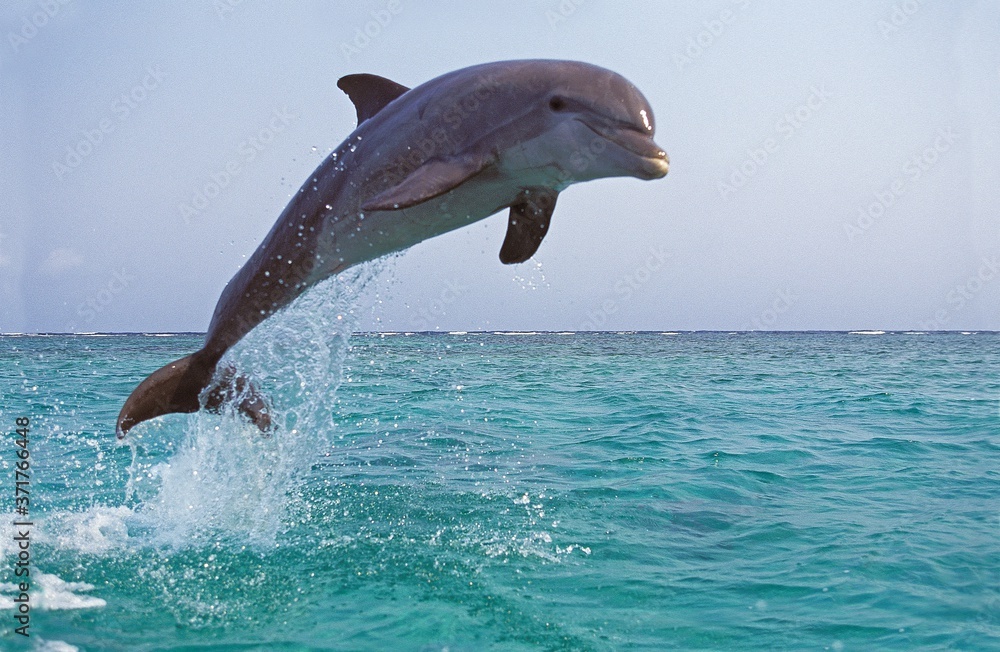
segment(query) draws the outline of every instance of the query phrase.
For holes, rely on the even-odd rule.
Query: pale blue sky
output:
[[[355,125],[354,107],[335,85],[343,74],[370,71],[412,87],[449,70],[500,59],[555,58],[583,60],[615,70],[634,82],[651,101],[658,123],[656,140],[671,154],[671,173],[660,181],[599,180],[564,191],[536,262],[507,268],[497,258],[506,223],[504,214],[417,246],[388,264],[374,285],[380,303],[361,307],[360,328],[388,330],[571,329],[1000,329],[1000,203],[997,190],[1000,139],[1000,4],[993,2],[850,1],[837,3],[757,1],[609,2],[269,2],[264,0],[128,3],[9,1],[0,10],[0,113],[5,121],[0,148],[0,331],[203,331],[224,285],[269,230],[291,194]],[[192,217],[180,207],[229,165],[238,173]],[[385,11],[369,42],[354,39],[374,17]]]

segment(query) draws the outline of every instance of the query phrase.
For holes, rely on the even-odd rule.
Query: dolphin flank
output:
[[[607,177],[661,178],[668,173],[668,156],[652,139],[655,129],[652,109],[637,88],[619,74],[590,64],[555,60],[523,60],[488,63],[450,72],[412,89],[372,74],[347,75],[337,82],[357,107],[358,127],[313,173],[290,202],[257,250],[226,286],[218,302],[201,349],[154,372],[131,393],[118,416],[116,431],[120,439],[136,424],[169,413],[217,409],[230,400],[263,431],[270,427],[270,407],[251,382],[234,368],[216,368],[224,353],[259,323],[286,306],[313,285],[349,267],[403,249],[510,208],[507,231],[499,256],[504,264],[520,263],[534,255],[547,232],[558,194],[572,183]]]

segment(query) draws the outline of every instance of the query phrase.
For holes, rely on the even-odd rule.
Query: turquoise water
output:
[[[114,421],[124,398],[148,372],[197,348],[200,336],[7,336],[0,338],[3,447],[3,521],[13,520],[14,419],[31,417],[33,605],[30,641],[13,633],[13,530],[4,528],[0,647],[13,650],[899,650],[1000,649],[1000,336],[993,334],[680,333],[356,335],[349,340],[305,310],[251,336],[231,357],[256,373],[280,412],[278,431],[267,439],[234,415],[175,415],[138,427],[123,446],[114,440]]]

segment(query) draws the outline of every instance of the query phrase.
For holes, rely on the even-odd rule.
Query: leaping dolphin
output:
[[[558,193],[573,183],[607,177],[629,176],[650,180],[667,175],[668,156],[652,139],[655,130],[652,108],[636,87],[617,73],[589,64],[555,60],[522,60],[483,64],[444,74],[413,89],[371,74],[348,75],[337,81],[356,106],[358,127],[313,173],[290,202],[257,250],[226,286],[218,302],[201,349],[154,372],[131,393],[118,416],[116,431],[119,439],[140,422],[168,413],[198,411],[202,392],[206,409],[216,409],[228,400],[240,400],[239,409],[264,431],[271,425],[268,405],[248,380],[231,368],[215,369],[224,353],[257,325],[317,283],[356,264],[383,256],[480,220],[509,207],[508,229],[499,254],[502,264],[522,263],[535,253],[547,232]]]

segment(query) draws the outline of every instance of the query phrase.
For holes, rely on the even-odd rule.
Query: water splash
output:
[[[261,324],[225,355],[218,368],[231,364],[254,380],[272,404],[273,430],[265,436],[235,409],[242,396],[234,396],[218,415],[203,411],[188,416],[182,435],[166,462],[143,464],[142,455],[133,463],[137,526],[159,544],[180,547],[222,541],[265,548],[274,548],[281,532],[290,526],[291,517],[302,505],[302,484],[318,455],[331,447],[335,425],[332,409],[334,396],[342,380],[342,367],[354,325],[357,296],[381,269],[380,263],[367,263],[321,283],[287,309]]]
[[[537,290],[540,288],[550,288],[550,284],[546,279],[541,262],[532,256],[530,259],[530,266],[527,266],[523,276],[519,274],[515,274],[512,279],[516,283],[517,283],[525,290]]]

